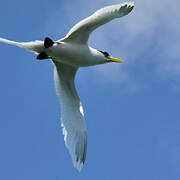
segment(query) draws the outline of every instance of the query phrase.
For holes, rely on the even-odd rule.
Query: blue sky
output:
[[[53,68],[50,61],[35,61],[35,55],[22,49],[0,43],[1,58],[0,75],[1,86],[0,100],[0,179],[12,180],[58,180],[67,179],[90,180],[94,179],[129,180],[179,180],[180,176],[180,73],[179,49],[180,37],[179,31],[180,17],[179,8],[180,2],[176,0],[172,2],[168,0],[149,0],[145,1],[135,0],[135,8],[131,14],[121,19],[117,19],[93,32],[89,44],[96,48],[110,52],[114,56],[127,61],[123,64],[110,64],[81,69],[78,73],[76,80],[77,88],[84,107],[88,132],[88,143],[87,160],[81,174],[73,168],[70,157],[64,143],[60,127],[60,107],[55,92],[53,77]],[[1,22],[0,37],[6,38],[18,41],[29,41],[38,39],[43,40],[47,35],[55,40],[65,36],[69,29],[80,20],[88,16],[98,9],[107,5],[116,4],[124,1],[93,0],[89,1],[78,0],[75,2],[71,0],[67,1],[54,0],[50,2],[46,0],[37,0],[25,1],[21,0],[13,1],[1,1],[0,22]]]

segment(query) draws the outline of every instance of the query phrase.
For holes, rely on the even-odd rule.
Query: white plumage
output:
[[[126,2],[121,4],[104,7],[105,8],[100,9],[90,16],[86,18],[78,23],[71,29],[70,30],[66,36],[65,39],[81,43],[87,43],[90,33],[97,28],[102,25],[107,23],[112,20],[116,18],[119,18],[126,15],[133,9],[134,5],[134,3],[132,2],[126,3]]]
[[[107,52],[99,51],[93,48],[88,46],[88,39],[92,31],[115,18],[118,18],[126,15],[131,12],[134,6],[134,2],[126,2],[121,4],[104,7],[85,19],[76,24],[68,33],[65,37],[55,42],[48,38],[45,39],[45,41],[21,42],[21,43],[1,38],[0,37],[0,41],[6,43],[18,46],[40,54],[37,57],[37,59],[45,59],[50,58],[54,65],[54,76],[57,93],[60,99],[61,105],[61,121],[65,144],[68,149],[73,161],[74,166],[80,171],[82,168],[86,158],[87,142],[87,137],[86,126],[84,118],[84,114],[82,104],[75,88],[74,79],[75,79],[75,75],[79,67],[91,66],[92,65],[102,64],[114,61],[115,62],[124,62],[116,58],[111,57]]]

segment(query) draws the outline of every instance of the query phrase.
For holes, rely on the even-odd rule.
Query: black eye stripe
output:
[[[104,51],[99,50],[100,53],[101,51],[102,55],[103,53],[105,57],[108,57],[109,55],[110,54]]]

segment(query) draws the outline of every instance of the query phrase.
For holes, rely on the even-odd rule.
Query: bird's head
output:
[[[113,62],[124,63],[124,61],[117,58],[115,58],[109,55],[110,54],[104,51],[98,50],[98,51],[102,53],[107,60],[107,62]]]

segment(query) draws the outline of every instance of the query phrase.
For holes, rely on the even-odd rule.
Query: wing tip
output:
[[[135,5],[135,2],[133,1],[129,1],[131,2],[125,2],[124,5],[125,6],[128,8],[128,13],[130,13],[133,9]]]
[[[134,1],[129,1],[131,2],[126,2],[125,5],[127,5],[129,7],[134,7],[135,3]]]
[[[69,138],[71,137],[72,138],[72,136],[70,136],[71,132],[69,130],[69,134],[65,127],[63,123],[62,121],[61,125],[62,129],[62,134],[63,132],[65,144],[70,154],[72,159],[73,165],[80,173],[82,169],[86,159],[87,145],[87,137],[86,132],[83,132],[83,134],[76,134],[74,137],[77,138],[79,136],[80,141],[76,142],[75,140],[76,139],[72,139],[72,142]],[[75,141],[76,143],[74,144]]]
[[[77,169],[80,173],[83,167],[84,163],[79,159],[78,161],[74,161],[73,164],[76,169]]]

